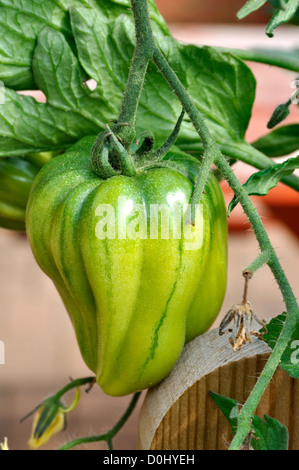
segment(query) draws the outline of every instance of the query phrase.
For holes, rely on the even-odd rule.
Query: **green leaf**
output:
[[[89,77],[93,78],[97,82],[98,90],[105,100],[113,106],[113,113],[117,113],[120,107],[128,76],[130,63],[134,50],[135,38],[133,25],[131,20],[122,16],[114,21],[101,20],[97,11],[84,8],[71,8],[70,12],[71,16],[71,21],[76,43],[80,63]]]
[[[288,345],[281,358],[280,367],[286,371],[291,377],[295,378],[299,378],[299,322],[297,322],[297,325],[288,344]],[[267,324],[267,328],[268,332],[262,336],[263,338],[269,346],[273,349],[275,345],[283,327],[287,315],[288,314],[284,313],[274,318]]]
[[[266,4],[267,0],[248,0],[246,4],[239,10],[237,14],[237,18],[241,20],[242,19],[260,8],[265,4]]]
[[[47,95],[47,104],[39,103],[31,97],[20,95],[9,89],[5,89],[5,102],[0,107],[0,136],[2,136],[0,156],[19,155],[46,150],[56,150],[66,148],[83,136],[99,132],[102,124],[109,117],[104,114],[107,110],[107,106],[104,106],[102,99],[98,97],[94,98],[93,94],[83,82],[83,72],[62,33],[56,32],[51,28],[47,27],[40,33],[36,50],[34,68],[35,78],[40,88]],[[97,108],[100,112],[96,113]]]
[[[289,21],[295,14],[299,7],[299,0],[285,0],[285,8],[283,9],[277,9],[273,15],[269,23],[266,28],[266,33],[269,37],[273,37],[273,33],[274,29],[280,25]]]
[[[56,109],[46,104],[37,103],[36,100],[28,96],[23,96],[18,94],[12,90],[6,88],[5,95],[5,104],[0,106],[0,130],[1,142],[0,157],[7,156],[16,156],[45,151],[46,149],[51,150],[62,150],[78,140],[78,136],[84,136],[90,134],[92,127],[91,122],[80,120],[76,114],[71,112],[67,113]],[[94,132],[97,127],[94,125]]]
[[[5,43],[7,35],[4,30],[0,40],[0,79],[13,88],[23,88],[30,83],[30,88],[40,88],[45,92],[48,104],[42,105],[24,97],[20,98],[7,89],[7,102],[0,111],[0,136],[5,137],[0,155],[12,155],[14,147],[18,154],[65,148],[86,133],[98,132],[104,126],[108,119],[117,117],[128,74],[130,61],[135,41],[129,0],[47,0],[43,2],[16,0],[0,0],[0,12],[3,16],[3,28],[9,26],[11,31],[7,45],[11,47],[10,53],[5,52],[4,57],[13,61],[4,69],[4,60],[1,54],[1,41]],[[159,46],[194,100],[224,153],[236,159],[237,148],[245,148],[244,136],[250,118],[255,92],[255,80],[249,68],[239,59],[228,53],[222,53],[212,48],[182,45],[172,39],[165,24],[154,3],[149,1],[153,27]],[[157,145],[163,142],[171,132],[181,110],[181,105],[155,67],[151,64],[142,95],[137,120],[137,131],[155,129]],[[202,151],[202,145],[192,125],[185,119],[177,144],[183,150],[189,150],[199,155]],[[84,81],[92,77],[99,84],[94,92],[90,92]],[[42,34],[42,30],[53,31],[52,47]],[[262,160],[260,166],[266,166],[266,157],[257,151],[254,159]],[[56,44],[62,52],[61,61],[51,48]],[[38,42],[33,67],[31,61],[38,38]],[[245,159],[252,161],[252,151]],[[24,61],[23,65],[17,61],[18,57]],[[71,7],[71,23],[68,15]],[[17,128],[20,133],[16,134],[13,127]],[[55,123],[51,133],[51,123]]]
[[[288,160],[281,164],[276,164],[253,174],[249,178],[243,186],[246,190],[249,195],[255,195],[262,196],[268,194],[269,191],[278,184],[279,181],[286,176],[292,174],[295,169],[299,168],[299,156],[297,157],[288,159]],[[229,205],[228,210],[228,214],[230,214],[239,201],[234,197]]]
[[[299,149],[299,124],[289,124],[291,125],[282,126],[255,141],[252,145],[258,150],[262,152],[270,157],[275,157],[284,156],[289,154]]]
[[[72,36],[67,12],[63,11],[60,6],[51,0],[45,0],[41,1],[37,0],[26,1],[20,0],[0,0],[0,77],[6,86],[16,89],[35,89],[36,87],[32,74],[31,67],[36,40],[37,36],[43,27],[50,26],[57,30],[62,32],[68,36]]]
[[[279,3],[279,7],[275,10],[266,28],[266,33],[269,37],[273,37],[273,32],[276,27],[284,23],[288,22],[295,16],[297,11],[299,7],[299,0],[284,0]],[[267,0],[248,0],[246,4],[238,11],[237,16],[238,19],[242,19],[260,8],[265,5]],[[278,3],[271,1],[269,2],[275,6]]]
[[[244,62],[228,53],[222,53],[211,47],[200,47],[189,45],[179,45],[180,57],[180,62],[184,64],[185,76],[179,74],[179,77],[191,95],[197,107],[202,114],[213,136],[219,144],[224,143],[228,144],[244,141],[245,134],[251,115],[252,107],[255,97],[256,82],[252,72]],[[177,144],[184,140],[184,132],[181,131]],[[172,65],[172,57],[169,61]]]
[[[71,6],[71,0],[55,1],[48,0],[49,8],[38,15],[39,21],[31,35],[33,41],[38,35],[38,43],[32,68],[34,85],[46,93],[47,106],[30,102],[32,113],[44,115],[34,137],[35,119],[25,119],[22,111],[18,117],[22,122],[14,124],[22,131],[17,137],[3,132],[4,125],[0,126],[0,134],[8,139],[3,146],[3,154],[11,155],[14,141],[18,140],[16,147],[18,154],[22,153],[22,141],[24,153],[45,150],[55,150],[62,130],[69,134],[61,139],[61,144],[64,148],[73,142],[72,136],[79,130],[77,138],[81,137],[90,125],[89,134],[101,130],[108,119],[117,119],[126,83],[135,42],[135,35],[132,20],[128,15],[129,0],[121,2],[86,0],[83,8],[81,1],[72,2],[70,26],[67,8]],[[250,118],[255,92],[255,80],[249,68],[239,59],[228,53],[221,53],[212,48],[191,46],[183,46],[172,39],[152,0],[150,4],[153,17],[157,18],[152,25],[160,48],[193,98],[219,144],[229,147],[244,143],[244,136]],[[163,142],[171,132],[181,111],[181,105],[155,66],[150,65],[137,116],[137,131],[154,129],[157,145]],[[192,125],[184,121],[178,142],[182,149],[195,142],[200,152],[200,141]],[[48,120],[47,113],[54,117],[53,144],[44,148],[50,134],[48,129],[40,135],[39,130]],[[34,11],[44,5],[34,1],[27,5],[25,27],[29,28]],[[84,80],[92,77],[99,84],[92,94],[84,84]],[[11,103],[7,103],[0,112],[3,123],[11,112]],[[13,11],[12,0],[5,0],[7,10]],[[125,13],[115,19],[114,15],[121,7]],[[62,114],[64,110],[66,124],[61,128]],[[14,7],[22,11],[22,1]],[[91,7],[95,1],[97,8],[86,8],[86,4]],[[44,38],[50,36],[52,30],[51,43]],[[25,142],[30,139],[31,143],[30,149]],[[21,102],[19,98],[14,97],[14,102]],[[76,43],[76,49],[72,41],[74,36]],[[61,51],[61,58],[55,50]]]
[[[55,108],[66,112],[66,119],[71,122],[73,120],[84,122],[89,121],[97,124],[97,129],[103,127],[103,123],[109,118],[109,109],[103,99],[89,89],[85,84],[83,71],[77,59],[72,52],[63,35],[54,31],[47,27],[43,29],[38,38],[38,43],[35,52],[35,60],[33,66],[34,77],[39,89],[43,91],[47,98],[47,104]],[[74,113],[72,119],[68,119],[67,113]]]
[[[239,403],[235,400],[216,393],[210,391],[209,394],[222,412],[223,414],[229,422],[230,425],[232,430],[233,435],[234,435],[237,429],[237,423],[239,412]]]
[[[267,333],[263,335],[263,340],[273,349],[280,334],[285,321],[287,316],[286,312],[283,312],[283,313],[275,317],[268,323],[267,324]]]
[[[288,175],[292,174],[295,169],[299,168],[299,156],[297,157],[291,158],[280,164],[276,164],[261,171],[257,172],[250,176],[250,177],[244,185],[249,195],[266,195],[272,188],[276,186],[279,181],[284,177]]]
[[[97,134],[111,118],[117,118],[124,88],[126,82],[133,45],[127,51],[128,39],[128,32],[125,26],[128,21],[131,27],[130,34],[134,34],[132,23],[123,15],[114,24],[113,38],[124,46],[122,50],[116,48],[116,61],[125,62],[126,70],[122,74],[123,88],[112,88],[113,94],[109,93],[109,85],[112,81],[108,69],[104,70],[103,81],[106,86],[104,95],[97,90],[92,92],[85,83],[86,74],[80,65],[64,35],[50,27],[46,27],[39,33],[33,66],[34,81],[47,97],[47,103],[43,104],[27,96],[22,96],[10,89],[5,89],[5,102],[0,108],[0,136],[5,137],[2,141],[0,156],[19,155],[46,150],[56,150],[66,148],[85,135]],[[165,85],[163,78],[159,75],[159,80]],[[114,53],[114,48],[111,44],[111,52]],[[126,59],[121,53],[126,52]],[[116,94],[120,95],[118,101]]]
[[[274,418],[264,415],[264,420],[257,416],[253,416],[252,423],[252,433],[249,444],[256,450],[288,450],[288,432],[287,428]],[[239,410],[239,403],[235,400],[213,392],[209,392],[210,395],[227,419],[231,427],[233,435],[236,433]]]

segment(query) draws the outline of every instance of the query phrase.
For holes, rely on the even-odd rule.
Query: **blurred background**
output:
[[[79,354],[73,331],[61,301],[50,280],[39,270],[30,251],[26,237],[18,234],[0,229],[0,339],[5,344],[5,365],[0,365],[0,443],[6,435],[11,449],[26,449],[31,430],[31,418],[20,425],[20,419],[46,397],[56,391],[68,382],[69,377],[76,378],[90,375]],[[236,13],[246,0],[216,0],[209,2],[202,0],[157,0],[158,5],[172,32],[177,39],[190,43],[245,48],[256,46],[284,48],[299,47],[299,38],[292,26],[282,26],[276,30],[274,38],[270,39],[265,35],[265,25],[269,19],[269,8],[265,7],[239,23],[236,19]],[[270,195],[264,198],[253,198],[297,297],[299,297],[299,194],[280,184]],[[67,430],[57,435],[45,448],[54,449],[71,439],[82,436],[101,433],[107,430],[116,422],[127,406],[131,397],[113,398],[106,396],[95,386],[88,395],[83,392],[79,407],[69,416]],[[296,74],[266,65],[249,63],[257,80],[257,93],[247,137],[250,142],[268,132],[266,125],[275,107],[289,98],[291,90],[290,85]],[[232,304],[241,300],[243,284],[241,272],[258,254],[258,246],[242,211],[238,206],[229,220],[229,248],[228,289],[222,309],[214,326],[216,327]],[[260,269],[250,284],[249,296],[260,318],[269,318],[280,314],[284,309],[282,299],[271,274],[267,268]],[[137,409],[115,441],[116,449],[137,449],[138,412],[142,403],[143,395]],[[238,163],[234,169],[243,183],[253,170],[245,164]],[[292,106],[291,113],[286,122],[299,122],[299,106]],[[224,185],[224,191],[227,202],[231,199],[231,191]],[[82,448],[95,449],[105,448],[104,444],[95,444]]]

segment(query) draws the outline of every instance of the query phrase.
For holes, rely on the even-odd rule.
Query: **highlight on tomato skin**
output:
[[[106,394],[120,396],[150,387],[159,382],[171,371],[185,344],[209,328],[220,311],[226,288],[227,244],[227,219],[223,195],[217,180],[211,172],[198,209],[198,218],[194,228],[190,223],[190,204],[195,173],[199,171],[199,162],[188,155],[179,162],[174,150],[168,153],[167,160],[183,166],[189,177],[169,168],[155,168],[137,172],[136,176],[130,177],[119,175],[104,180],[98,177],[91,166],[90,155],[94,140],[94,136],[83,139],[62,156],[58,156],[46,165],[36,177],[29,198],[26,217],[27,234],[34,255],[39,266],[53,281],[63,301],[72,322],[83,359],[97,377],[97,382]],[[165,226],[169,228],[168,237],[165,231]]]

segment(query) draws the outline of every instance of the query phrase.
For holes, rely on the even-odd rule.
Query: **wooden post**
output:
[[[209,390],[237,400],[241,405],[246,400],[271,351],[265,342],[256,338],[236,353],[229,343],[227,335],[219,336],[217,329],[208,332],[186,345],[176,365],[168,377],[147,392],[139,417],[139,449],[144,450],[226,450],[232,437],[228,422],[209,395]],[[290,434],[289,450],[299,450],[299,380],[290,378],[288,374],[279,368],[267,388],[255,413],[263,418],[265,414],[275,418],[287,426]]]

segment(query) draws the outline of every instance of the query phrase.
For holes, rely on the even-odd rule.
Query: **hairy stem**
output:
[[[153,39],[150,21],[146,21],[149,16],[147,4],[143,4],[138,0],[131,0],[132,7],[134,16],[136,37],[136,45],[123,100],[117,124],[114,130],[122,139],[123,144],[127,149],[132,142],[135,136],[135,123],[138,106],[149,61],[152,56],[153,50]],[[124,127],[123,124],[129,124]]]
[[[128,407],[123,415],[113,428],[104,434],[79,438],[73,440],[66,444],[62,446],[59,450],[68,450],[76,446],[86,443],[98,442],[102,441],[106,441],[110,450],[114,449],[113,448],[112,439],[117,434],[127,421],[130,416],[135,408],[136,405],[141,394],[141,391],[134,394]]]
[[[254,261],[243,270],[243,275],[249,274],[251,278],[254,273],[255,272],[265,264],[269,262],[270,260],[270,254],[268,251],[264,251],[259,254],[259,255]]]
[[[77,379],[73,380],[68,384],[62,388],[55,394],[57,398],[59,398],[72,389],[75,388],[88,384],[90,385],[94,383],[95,379],[95,377],[87,377],[85,378]]]

